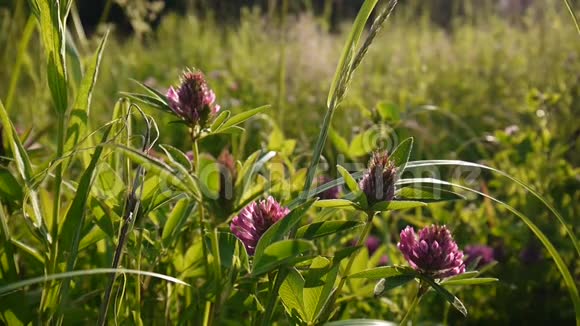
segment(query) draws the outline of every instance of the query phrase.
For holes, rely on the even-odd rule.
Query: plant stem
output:
[[[206,280],[209,280],[210,274],[207,257],[208,257],[208,250],[206,246],[205,239],[206,235],[203,203],[200,201],[198,204],[199,226],[200,228],[201,242],[203,255],[204,268],[205,272]],[[193,164],[193,173],[198,173],[200,168],[199,147],[198,143],[198,139],[192,127],[191,133],[192,141],[192,148],[194,161]],[[213,323],[212,304],[210,300],[206,301],[203,325],[210,325]]]
[[[141,315],[141,275],[137,273],[136,278],[135,294],[136,298],[136,313],[140,321],[142,322]],[[138,230],[138,240],[137,244],[138,248],[137,258],[136,256],[137,264],[137,270],[141,270],[141,261],[143,237],[143,232],[142,230]]]
[[[309,166],[308,171],[303,190],[299,197],[299,204],[305,202],[309,197],[310,190],[320,159],[328,134],[328,132],[336,106],[334,100],[330,106],[326,111],[322,126],[317,140],[313,154],[312,160]],[[292,238],[297,228],[294,228],[291,232],[291,238]]]
[[[284,280],[289,273],[287,268],[280,268],[276,276],[274,285],[273,289],[269,292],[268,302],[265,313],[264,312],[263,318],[259,324],[263,326],[270,325],[270,321],[273,315],[278,297],[278,293],[281,285]]]
[[[372,227],[372,220],[374,216],[375,212],[373,211],[367,211],[367,221],[364,228],[357,241],[355,247],[365,243],[368,236]],[[350,270],[353,264],[357,254],[360,249],[359,249],[350,256],[346,267],[344,271],[339,284],[336,290],[335,298],[339,298],[338,297],[350,272]]]
[[[55,184],[53,204],[53,211],[51,227],[51,236],[52,240],[51,247],[51,253],[49,269],[49,273],[55,273],[57,264],[58,236],[58,231],[60,211],[60,205],[62,176],[63,172],[62,165],[59,162],[55,170]],[[65,132],[65,114],[58,114],[57,119],[57,150],[55,160],[58,160],[62,155],[64,150]]]
[[[61,162],[57,165],[55,171],[55,186],[53,195],[53,207],[51,227],[49,231],[51,240],[50,245],[49,261],[46,270],[48,274],[53,274],[57,272],[56,270],[58,265],[58,233],[60,210],[61,188],[63,170]],[[51,306],[55,305],[55,298],[58,298],[59,286],[54,281],[46,283],[42,295],[41,303],[42,314],[48,311]],[[65,136],[65,123],[66,116],[62,113],[57,113],[57,150],[55,156],[55,163],[63,155]]]
[[[417,292],[412,301],[406,313],[400,323],[401,326],[405,326],[408,322],[414,310],[418,304],[423,295],[426,291],[427,288],[424,285],[422,281],[421,281],[418,288]]]

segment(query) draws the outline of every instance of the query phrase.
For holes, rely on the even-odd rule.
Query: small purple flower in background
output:
[[[273,197],[270,196],[265,200],[254,202],[245,207],[231,222],[230,229],[235,236],[244,244],[249,255],[253,255],[258,242],[262,235],[274,224],[283,218],[289,213],[289,209],[280,205]]]
[[[367,239],[365,243],[366,248],[367,248],[369,255],[370,256],[371,256],[377,251],[381,244],[381,240],[377,237],[376,236],[370,235]],[[387,265],[389,261],[387,255],[382,255],[377,266],[385,266]],[[353,240],[352,243],[353,247],[356,244],[356,240]]]
[[[463,261],[463,252],[459,250],[449,230],[444,226],[431,225],[433,226],[423,228],[417,236],[413,228],[408,225],[400,234],[400,240],[398,247],[411,267],[423,274],[436,278],[444,278],[460,274],[465,272],[465,265]]]
[[[175,114],[187,122],[191,126],[198,124],[202,127],[206,125],[211,115],[215,115],[220,109],[219,105],[214,104],[216,96],[214,92],[209,87],[203,74],[199,71],[186,70],[181,77],[181,83],[179,88],[175,89],[171,86],[168,90],[166,95],[170,107]]]
[[[464,252],[467,256],[465,260],[465,265],[469,266],[477,260],[477,265],[474,266],[474,268],[478,269],[485,266],[489,264],[495,260],[494,253],[494,249],[488,246],[482,245],[473,245],[465,247]]]
[[[319,193],[318,195],[322,200],[335,199],[339,198],[340,190],[340,186],[336,186]],[[332,179],[326,176],[319,176],[316,180],[316,184],[317,186],[321,186],[327,183],[332,181]]]
[[[369,235],[365,243],[366,248],[367,247],[369,254],[370,255],[374,254],[381,244],[381,240],[377,237],[372,235]]]
[[[395,189],[395,184],[397,177],[397,169],[393,162],[389,160],[388,152],[384,151],[382,152],[375,152],[369,162],[368,168],[363,177],[359,183],[360,187],[365,194],[368,202],[371,206],[377,202],[386,201],[390,201],[394,199]]]
[[[379,267],[382,266],[387,266],[389,262],[388,256],[387,255],[383,255],[383,257],[382,255],[377,266]]]

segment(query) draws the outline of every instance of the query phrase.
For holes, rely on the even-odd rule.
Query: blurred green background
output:
[[[386,125],[394,129],[390,139],[395,142],[412,135],[417,143],[411,159],[460,159],[483,163],[504,171],[530,185],[549,200],[579,234],[580,192],[580,39],[563,1],[503,0],[452,0],[422,1],[401,1],[357,72],[345,100],[333,121],[333,129],[348,143],[371,126]],[[237,112],[265,104],[273,104],[269,114],[273,121],[257,120],[248,126],[252,140],[245,151],[272,146],[271,132],[278,129],[286,139],[296,139],[293,157],[309,156],[325,109],[326,96],[348,28],[362,1],[333,0],[189,1],[116,0],[112,1],[75,1],[67,24],[72,42],[68,54],[77,51],[83,59],[92,54],[106,29],[111,29],[114,35],[107,46],[93,98],[91,121],[93,128],[109,120],[119,92],[137,89],[131,77],[163,91],[177,82],[177,76],[187,66],[204,70],[221,106]],[[498,263],[490,272],[501,281],[495,286],[470,289],[459,294],[472,314],[466,320],[451,310],[447,318],[451,324],[500,324],[539,323],[573,324],[575,313],[558,271],[525,226],[505,210],[479,199],[459,203],[437,205],[419,215],[401,217],[416,224],[445,223],[453,227],[460,245],[483,244],[494,247]],[[34,25],[27,24],[29,13],[26,1],[0,0],[0,96],[20,130],[28,134],[37,158],[54,152],[50,140],[56,134],[42,51]],[[559,250],[578,282],[580,278],[580,261],[561,227],[540,203],[507,180],[479,171],[476,182],[480,188],[532,217]],[[149,110],[157,118],[163,142],[186,148],[186,129],[168,126],[171,117]],[[345,149],[336,138],[330,140],[324,153],[331,162],[341,154],[352,162],[364,162],[366,153],[353,146]],[[432,305],[422,304],[419,320],[442,321],[443,303],[433,299]],[[363,303],[355,316],[381,316],[381,311],[370,310]],[[440,171],[449,178],[458,171]],[[70,78],[76,78],[74,68],[69,70]],[[386,107],[393,115],[380,114]],[[579,14],[578,5],[572,7]]]

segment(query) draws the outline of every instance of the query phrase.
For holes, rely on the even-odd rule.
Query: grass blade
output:
[[[399,182],[403,184],[429,183],[434,184],[457,187],[474,193],[489,199],[503,206],[520,218],[543,244],[555,262],[562,276],[567,287],[573,303],[577,320],[580,320],[580,297],[574,280],[569,270],[557,250],[543,232],[526,216],[508,204],[502,201],[477,190],[464,186],[436,179],[428,178],[401,179]]]
[[[33,0],[34,6],[39,10],[35,13],[39,22],[42,39],[46,54],[48,83],[57,113],[62,115],[66,112],[67,106],[67,78],[65,60],[65,44],[64,40],[65,36],[63,25],[60,15],[60,1],[40,0]]]
[[[88,120],[92,95],[97,78],[104,48],[109,34],[108,30],[102,39],[102,40],[86,71],[80,86],[70,117],[67,134],[67,138],[64,150],[67,152],[73,149],[81,138],[85,136],[88,123]]]
[[[152,272],[130,269],[99,268],[86,270],[80,270],[37,277],[9,284],[0,288],[0,295],[5,295],[10,292],[17,290],[21,288],[37,284],[45,283],[50,281],[70,278],[84,276],[106,274],[115,274],[119,273],[124,274],[132,274],[152,277],[164,280],[173,283],[186,286],[190,286],[189,284],[176,278],[166,275]]]
[[[354,51],[356,51],[359,41],[367,21],[371,13],[379,0],[366,0],[363,4],[354,22],[343,50],[333,79],[329,91],[327,101],[327,107],[334,109],[337,105],[350,77],[351,68],[354,58]]]
[[[558,220],[566,230],[575,247],[578,255],[580,255],[580,244],[574,232],[565,221],[561,214],[552,206],[539,194],[530,187],[524,183],[504,172],[500,170],[481,164],[457,160],[426,160],[424,161],[417,161],[409,162],[408,167],[410,168],[440,165],[453,165],[475,167],[485,169],[499,174],[507,178],[522,187],[543,203],[557,218]]]

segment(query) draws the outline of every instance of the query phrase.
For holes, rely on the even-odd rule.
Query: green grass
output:
[[[208,240],[201,246],[196,202],[183,199],[178,192],[156,194],[156,175],[166,173],[167,166],[151,162],[140,153],[146,133],[159,129],[160,144],[170,144],[185,152],[191,148],[187,128],[172,123],[172,116],[143,106],[144,114],[119,99],[121,91],[141,91],[131,78],[164,92],[187,66],[204,70],[221,106],[238,113],[267,104],[276,105],[245,124],[245,136],[220,136],[201,140],[200,151],[217,156],[229,142],[236,158],[246,163],[245,170],[253,183],[238,204],[265,190],[253,160],[271,170],[284,163],[285,174],[269,190],[289,202],[302,187],[327,107],[329,88],[351,25],[345,24],[339,33],[331,34],[323,30],[320,16],[287,16],[283,32],[256,11],[245,10],[239,25],[223,25],[217,18],[166,15],[157,30],[142,40],[111,32],[105,45],[102,32],[92,36],[86,44],[74,38],[78,56],[69,47],[66,53],[67,81],[61,80],[58,51],[51,53],[56,66],[48,73],[41,41],[59,48],[57,32],[42,35],[21,8],[13,15],[0,11],[0,84],[0,98],[9,116],[2,114],[6,156],[15,162],[3,161],[1,178],[0,301],[0,315],[7,324],[44,306],[38,317],[54,316],[56,322],[85,322],[97,320],[102,296],[111,277],[96,274],[109,272],[118,240],[124,221],[125,195],[139,179],[136,164],[148,166],[150,173],[142,186],[144,210],[131,222],[121,266],[136,275],[118,275],[108,316],[124,323],[177,322],[201,323],[212,309],[223,309],[223,324],[258,318],[261,307],[267,307],[266,283],[219,284],[219,291],[201,280],[210,266],[201,264],[201,251],[208,249],[217,260],[216,275],[233,278],[244,271],[246,261],[227,261],[233,268],[220,270],[225,257],[217,252],[218,243],[235,252],[225,223],[231,215],[205,221],[221,232],[208,232]],[[400,4],[370,48],[363,63],[355,71],[345,99],[332,115],[332,132],[321,152],[331,176],[337,177],[336,164],[366,163],[369,151],[381,143],[399,143],[411,136],[415,139],[410,161],[447,159],[477,162],[504,172],[536,191],[540,198],[509,179],[473,166],[438,166],[436,177],[416,166],[406,170],[407,179],[435,177],[457,184],[456,189],[474,189],[484,197],[436,204],[374,218],[372,233],[385,240],[382,248],[396,265],[405,263],[395,247],[399,232],[406,225],[448,224],[460,245],[483,244],[504,248],[505,254],[487,274],[501,280],[491,286],[452,289],[470,310],[467,320],[428,292],[412,317],[415,321],[448,321],[452,324],[511,323],[526,320],[572,323],[578,317],[567,290],[580,275],[577,249],[545,202],[556,210],[573,234],[580,233],[580,149],[578,119],[580,108],[580,45],[572,1],[536,2],[523,16],[511,21],[490,9],[454,19],[446,29]],[[406,293],[400,289],[390,291],[385,300],[371,300],[372,283],[346,281],[335,318],[370,318],[400,320],[407,306]],[[354,241],[356,232],[344,232],[328,241],[315,242],[324,253]],[[526,263],[519,257],[523,249],[539,244],[534,232],[551,251],[540,251],[538,260]],[[75,103],[67,132],[78,128],[80,137],[63,138],[63,111]],[[171,182],[197,197],[196,180],[175,178]],[[205,295],[219,294],[224,303],[209,307],[194,303]],[[363,251],[354,257],[356,273],[373,265]],[[394,130],[383,135],[363,133],[381,124]],[[259,149],[281,151],[279,156],[249,156]],[[175,278],[192,285],[187,287],[154,278],[158,276]],[[252,286],[257,298],[237,298]],[[80,63],[87,77],[82,82],[75,65]],[[58,289],[56,278],[74,276]],[[556,252],[561,256],[558,268],[549,257]],[[101,66],[93,89],[91,72]],[[565,267],[571,272],[565,283],[560,273]],[[54,307],[60,296],[70,305]],[[273,318],[284,318],[280,304]],[[110,165],[95,167],[97,159]],[[90,112],[86,123],[81,113]],[[11,134],[9,117],[16,129]],[[337,220],[348,215],[336,212]],[[122,188],[108,188],[114,182]],[[165,160],[174,169],[175,161]]]

